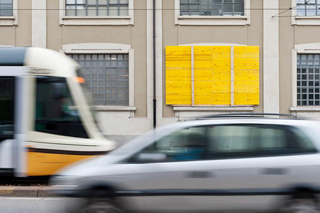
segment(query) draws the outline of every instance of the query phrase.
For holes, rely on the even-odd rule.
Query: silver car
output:
[[[261,117],[231,117],[224,118],[203,119],[177,123],[159,128],[126,144],[105,156],[87,161],[64,170],[52,179],[52,184],[62,190],[56,190],[59,194],[72,198],[66,200],[68,204],[68,210],[72,212],[127,212],[131,211],[144,212],[216,212],[233,211],[260,212],[269,211],[273,212],[308,213],[320,212],[317,197],[320,192],[320,122],[294,119],[265,118]]]

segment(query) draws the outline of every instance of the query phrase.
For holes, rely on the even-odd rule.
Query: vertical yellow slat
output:
[[[230,56],[231,52],[230,47],[218,46],[196,46],[195,49],[195,105],[230,105],[231,101],[230,95],[231,91],[230,77],[231,67],[231,63]]]
[[[180,105],[191,105],[191,47],[185,46],[167,46],[166,49],[166,104],[171,105],[169,104]]]
[[[235,105],[259,105],[259,47],[254,46],[248,47],[236,46],[238,47],[234,47],[235,51],[234,56],[234,74],[235,84],[234,86],[235,90],[234,97],[235,101]]]

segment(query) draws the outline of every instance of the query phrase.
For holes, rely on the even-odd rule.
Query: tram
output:
[[[91,106],[90,96],[85,85],[85,81],[82,77],[80,66],[70,58],[62,53],[51,50],[33,47],[15,47],[9,48],[0,48],[0,176],[11,175],[18,177],[45,176],[50,176],[60,169],[70,164],[84,159],[102,155],[114,149],[115,143],[106,139],[99,130],[95,116]]]

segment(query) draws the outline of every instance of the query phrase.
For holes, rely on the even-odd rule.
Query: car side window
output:
[[[205,158],[207,150],[206,127],[192,127],[188,128],[182,129],[168,135],[161,138],[151,145],[143,150],[137,155],[142,154],[160,153],[165,155],[166,157],[165,161],[170,162],[179,161],[183,161],[202,160]]]
[[[276,156],[310,152],[315,150],[311,141],[306,138],[301,132],[296,132],[299,131],[289,127],[278,125],[225,125],[221,126],[213,126],[208,128],[208,157],[211,159],[238,158],[249,157],[259,157]]]
[[[222,158],[226,158],[244,156],[252,156],[256,149],[257,143],[257,127],[252,126],[234,125],[227,125],[223,126],[212,126],[208,128],[208,157],[212,159]]]
[[[313,153],[317,152],[317,150],[315,146],[308,136],[300,130],[296,128],[291,128],[290,130],[292,135],[293,136],[291,136],[294,143],[296,152],[301,153]]]

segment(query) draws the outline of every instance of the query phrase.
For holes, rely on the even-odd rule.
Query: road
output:
[[[0,197],[0,212],[3,213],[60,213],[64,212],[63,209],[63,205],[61,205],[61,198],[16,198],[12,197],[12,198],[7,197],[7,198]]]

